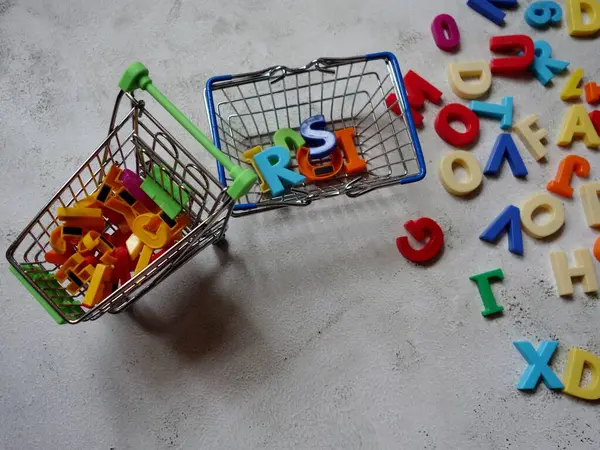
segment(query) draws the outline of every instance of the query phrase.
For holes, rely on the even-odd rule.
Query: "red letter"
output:
[[[404,224],[405,229],[418,241],[424,241],[429,234],[430,238],[422,249],[416,250],[410,246],[407,236],[397,238],[396,242],[399,252],[407,259],[413,262],[420,263],[428,261],[432,259],[438,255],[442,249],[444,242],[444,237],[443,232],[436,222],[429,218],[421,218],[415,221],[409,221]]]
[[[490,67],[493,74],[497,74],[512,75],[526,71],[533,62],[535,54],[534,44],[531,38],[525,35],[510,35],[508,36],[495,36],[490,39],[489,47],[491,51],[508,53],[516,55],[522,53],[520,56],[514,56],[503,58],[495,58],[491,60]]]
[[[464,105],[454,103],[446,106],[440,110],[435,122],[435,129],[438,134],[443,140],[452,145],[458,147],[463,147],[468,145],[474,141],[478,135],[480,126],[479,119],[475,113]],[[461,133],[453,129],[449,123],[453,121],[459,121],[463,123],[467,130]]]

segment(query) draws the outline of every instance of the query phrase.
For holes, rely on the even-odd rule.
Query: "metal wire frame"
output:
[[[119,92],[115,103],[108,136],[27,226],[8,249],[6,255],[9,262],[59,314],[67,322],[72,324],[96,319],[107,312],[116,313],[121,312],[166,278],[184,263],[204,248],[223,239],[234,203],[216,178],[197,161],[145,108],[144,102],[136,100],[132,95]],[[109,169],[112,165],[133,170],[143,177],[149,176],[156,165],[171,181],[170,188],[172,194],[176,184],[179,189],[179,200],[191,222],[182,232],[182,238],[151,264],[137,274],[94,307],[86,311],[79,308],[63,308],[67,304],[79,304],[85,294],[85,286],[75,295],[71,295],[60,285],[38,280],[38,274],[53,274],[57,267],[45,261],[44,255],[50,248],[49,240],[51,230],[60,224],[54,212],[58,206],[68,206],[93,194],[100,186]],[[132,108],[117,122],[118,111],[123,98],[127,98]],[[184,191],[188,199],[184,199]]]
[[[317,199],[345,194],[351,197],[356,197],[378,188],[421,179],[425,174],[425,166],[420,146],[408,104],[402,79],[395,56],[385,53],[344,59],[322,58],[296,69],[278,66],[257,72],[212,78],[207,84],[205,96],[214,141],[235,163],[245,164],[240,155],[247,149],[259,145],[265,148],[273,145],[273,134],[280,128],[298,129],[303,120],[315,114],[323,114],[328,120],[328,129],[334,131],[349,127],[355,128],[355,144],[361,157],[367,161],[367,173],[355,175],[341,174],[328,180],[294,186],[279,197],[270,197],[269,193],[263,193],[258,186],[236,204],[233,215],[241,215],[286,206],[305,206]],[[396,93],[397,102],[388,106],[384,100],[391,93]],[[231,181],[219,167],[220,180],[225,186]],[[400,118],[391,111],[398,104],[403,112]],[[297,162],[294,154],[289,168],[297,170]]]

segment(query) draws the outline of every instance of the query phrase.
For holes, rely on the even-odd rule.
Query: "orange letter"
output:
[[[571,186],[571,181],[573,173],[582,178],[588,178],[591,168],[589,162],[583,157],[575,155],[567,155],[560,163],[555,179],[551,181],[547,184],[547,190],[563,197],[571,198],[573,193],[573,189]]]
[[[366,171],[367,165],[365,160],[359,155],[354,142],[355,131],[354,128],[345,128],[341,130],[335,131],[337,141],[337,145],[342,149],[345,155],[345,171],[349,174],[361,173]]]

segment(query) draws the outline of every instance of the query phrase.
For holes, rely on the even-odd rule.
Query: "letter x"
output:
[[[518,390],[531,390],[535,389],[540,378],[549,389],[563,389],[564,385],[548,365],[549,362],[558,346],[558,341],[542,341],[537,352],[529,341],[514,341],[514,345],[529,365],[523,374],[517,386]]]

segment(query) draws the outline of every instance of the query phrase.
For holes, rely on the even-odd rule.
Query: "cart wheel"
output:
[[[228,242],[225,235],[223,234],[217,241],[212,244],[222,250],[227,250],[228,246]]]

